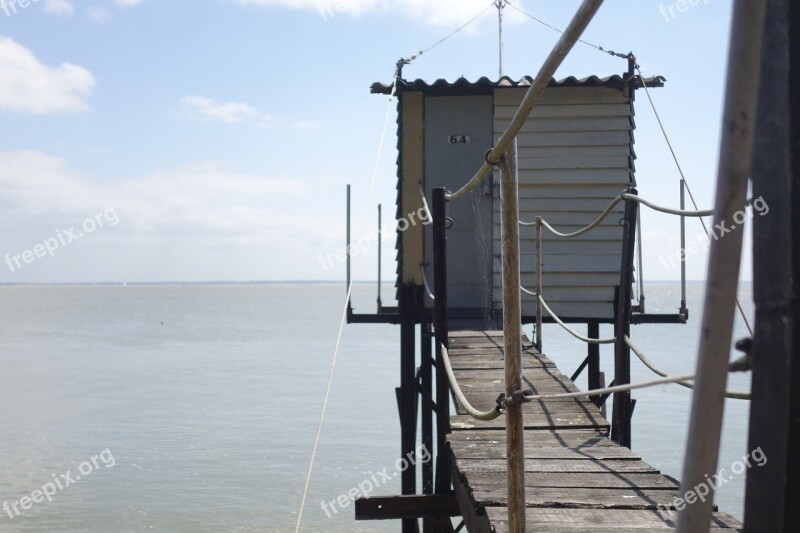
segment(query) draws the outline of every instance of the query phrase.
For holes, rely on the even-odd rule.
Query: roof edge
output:
[[[473,95],[490,94],[497,88],[509,88],[530,87],[535,80],[530,76],[526,76],[519,80],[514,80],[507,76],[503,76],[498,80],[494,81],[484,76],[473,82],[463,77],[458,78],[454,83],[444,79],[439,79],[432,83],[419,79],[413,81],[401,79],[397,81],[397,92],[417,91],[432,95]],[[558,80],[552,77],[547,87],[603,87],[620,89],[627,86],[637,89],[646,86],[650,88],[659,88],[664,86],[666,78],[662,76],[655,76],[644,78],[640,76],[628,77],[614,75],[601,78],[595,75],[582,78],[571,76]],[[392,94],[392,85],[377,82],[371,85],[371,94]]]

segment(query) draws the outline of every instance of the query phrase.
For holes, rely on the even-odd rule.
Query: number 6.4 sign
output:
[[[453,145],[460,144],[466,144],[470,143],[470,135],[450,135],[448,138],[448,143]]]

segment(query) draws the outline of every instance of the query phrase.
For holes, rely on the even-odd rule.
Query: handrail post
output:
[[[503,293],[503,317],[506,396],[510,397],[522,388],[520,270],[519,247],[519,214],[516,140],[501,161],[502,174],[501,185],[501,230]],[[507,490],[509,532],[514,533],[523,533],[525,529],[525,487],[524,428],[521,404],[509,403],[506,408]]]
[[[434,319],[436,354],[436,384],[437,452],[435,491],[438,495],[450,493],[451,483],[451,471],[447,448],[446,437],[450,430],[450,397],[449,384],[442,353],[442,347],[449,347],[448,332],[447,291],[446,223],[446,192],[444,188],[434,188],[432,192],[432,232],[434,283]]]
[[[536,216],[535,221],[536,261],[536,292],[537,296],[536,301],[536,345],[537,349],[541,354],[542,348],[542,319],[543,309],[540,299],[542,295],[542,216]]]
[[[615,346],[615,385],[626,385],[630,383],[630,349],[624,341],[624,336],[630,334],[630,329],[633,270],[638,202],[626,200],[625,205],[621,265],[619,286],[617,290],[615,326],[614,330],[616,339]],[[614,393],[613,414],[611,436],[612,440],[626,447],[631,448],[631,426],[632,404],[630,391]],[[632,189],[630,194],[637,194],[636,190]]]
[[[688,319],[686,288],[686,222],[684,216],[680,216],[680,221],[681,271],[681,300],[679,313]],[[685,200],[686,182],[682,177],[680,183],[680,209],[685,211]]]
[[[382,281],[382,270],[381,266],[382,256],[382,207],[379,203],[377,207],[378,213],[378,223],[377,262],[377,309],[378,313],[382,313],[381,285]]]
[[[695,386],[680,490],[682,494],[707,481],[707,477],[717,471],[724,409],[724,395],[728,378],[728,369],[740,270],[743,229],[737,228],[711,242],[703,307],[703,317],[698,349]],[[725,226],[746,203],[748,179],[751,174],[755,126],[758,113],[757,102],[761,78],[761,56],[767,0],[734,0],[730,33],[725,92],[713,219],[714,227]],[[681,533],[696,533],[709,531],[713,505],[711,498],[685,506],[678,514],[677,530]],[[772,78],[764,78],[767,84],[772,83]]]

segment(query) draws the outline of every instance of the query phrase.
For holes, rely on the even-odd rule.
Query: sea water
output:
[[[0,500],[11,512],[0,512],[0,531],[294,531],[344,306],[344,286],[324,284],[133,285],[124,286],[4,286],[0,288],[0,428]],[[399,494],[399,426],[394,387],[399,385],[399,328],[389,325],[347,325],[344,329],[303,518],[303,531],[398,531],[398,522],[356,522],[349,494],[367,481],[378,481],[374,494]],[[682,468],[691,392],[674,384],[633,392],[637,403],[633,419],[633,450],[666,474],[678,477]],[[646,325],[633,327],[632,339],[660,366],[675,375],[694,372],[703,285],[689,285],[690,322],[686,325]],[[720,468],[728,467],[747,453],[748,402],[727,400]],[[585,356],[586,346],[552,325],[544,328],[544,352],[569,376]],[[677,283],[648,285],[645,299],[650,312],[676,312],[680,297]],[[742,517],[744,473],[719,488],[716,500],[722,510]],[[374,312],[376,286],[359,284],[353,290],[357,312]],[[634,382],[656,377],[635,360],[631,363]],[[613,354],[604,346],[602,367],[609,379],[613,372]],[[730,387],[748,390],[748,376],[732,377]],[[742,289],[742,301],[751,313],[749,285]],[[383,287],[384,305],[390,305],[393,288]],[[738,320],[737,338],[746,334]],[[577,383],[585,388],[585,375]]]

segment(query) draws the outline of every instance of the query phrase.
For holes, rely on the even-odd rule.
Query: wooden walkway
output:
[[[608,440],[609,425],[596,406],[587,400],[569,399],[530,403],[524,407],[526,473],[527,531],[535,533],[579,531],[600,533],[625,531],[660,532],[675,528],[677,513],[673,511],[656,512],[659,503],[670,509],[679,492],[678,482],[655,469],[630,450]],[[467,415],[461,406],[457,405],[457,415],[451,417],[452,432],[449,438],[456,496],[468,530],[472,532],[507,532],[505,422],[503,416],[492,422],[476,421]],[[476,408],[489,410],[504,387],[502,331],[455,331],[450,333],[450,354],[453,368],[465,396]],[[523,373],[526,387],[538,394],[573,392],[579,389],[547,357],[538,353],[528,340],[524,338]],[[742,523],[725,513],[714,513],[714,529],[742,530]]]

